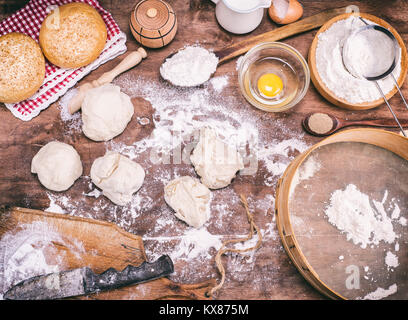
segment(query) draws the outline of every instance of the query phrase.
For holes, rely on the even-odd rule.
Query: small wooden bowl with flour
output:
[[[353,16],[357,17],[361,17],[370,23],[373,22],[390,30],[395,37],[401,49],[400,60],[401,62],[399,75],[397,79],[397,83],[401,87],[404,82],[407,72],[408,64],[406,47],[401,37],[396,30],[383,20],[373,15],[362,13],[347,13],[338,16],[330,20],[322,26],[316,35],[309,50],[308,59],[312,82],[320,94],[327,100],[333,104],[340,107],[351,110],[364,110],[374,108],[384,103],[383,98],[370,99],[363,101],[364,99],[355,97],[351,95],[348,96],[348,92],[344,92],[344,94],[339,94],[342,89],[341,82],[338,83],[338,94],[328,87],[322,75],[319,72],[317,57],[317,53],[319,42],[319,36],[320,36],[331,28],[335,23]],[[395,86],[385,94],[386,98],[389,99],[397,92],[397,89]]]

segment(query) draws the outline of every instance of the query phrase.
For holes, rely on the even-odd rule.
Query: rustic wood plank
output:
[[[4,106],[0,104],[0,117],[2,121],[2,129],[0,133],[0,204],[41,209],[47,208],[50,201],[45,188],[40,185],[36,176],[30,173],[30,161],[41,145],[54,139],[73,144],[81,155],[84,167],[84,174],[88,175],[93,160],[105,153],[104,143],[94,143],[81,134],[66,135],[66,124],[60,120],[60,112],[56,103],[44,111],[39,116],[28,122],[23,122],[15,118]],[[220,298],[227,299],[318,299],[322,298],[302,277],[297,271],[286,254],[278,238],[267,240],[256,254],[256,263],[253,270],[248,271],[246,279],[237,278],[227,274],[228,280],[220,294]],[[158,67],[167,55],[188,44],[192,44],[199,40],[202,45],[217,49],[279,27],[266,16],[259,28],[248,35],[233,35],[221,29],[214,16],[214,4],[209,0],[169,0],[179,18],[179,30],[173,42],[165,48],[149,51],[148,59],[127,74],[134,79],[140,74],[147,79],[159,79]],[[369,118],[373,119],[390,118],[390,114],[384,105],[368,111],[360,112],[352,112],[335,107],[322,98],[311,84],[305,98],[292,110],[276,114],[269,114],[253,109],[240,95],[237,81],[231,80],[225,94],[237,96],[243,109],[259,117],[259,124],[268,129],[275,120],[285,123],[287,130],[299,131],[301,121],[307,113],[319,111],[325,111],[346,119]],[[406,43],[408,39],[408,6],[407,1],[399,0],[393,1],[372,0],[352,2],[359,6],[361,11],[376,15],[388,22],[400,33]],[[65,194],[72,199],[77,199],[93,218],[117,223],[121,218],[128,217],[126,210],[118,209],[117,216],[113,217],[103,210],[97,211],[93,210],[96,200],[89,197],[83,197],[83,192],[89,191],[89,179],[82,178]],[[129,14],[136,1],[100,0],[101,5],[113,14],[120,27],[128,36],[128,50],[135,50],[138,46],[130,32],[128,24]],[[245,177],[238,177],[234,186],[234,191],[247,193],[253,199],[262,199],[268,194],[274,194],[275,188],[265,186],[260,180],[255,182]],[[160,212],[165,205],[164,201],[150,208],[148,212],[140,212],[142,219],[127,227],[127,231],[140,235],[147,234],[155,223],[155,213]],[[224,222],[229,226],[223,230],[215,225],[210,227],[210,232],[217,234],[228,232],[232,234],[245,232],[247,225],[244,210],[238,205],[232,209],[237,212],[236,219]],[[304,17],[311,16],[324,10],[349,5],[350,1],[318,1],[304,0]],[[306,57],[311,43],[317,31],[315,30],[283,40],[296,48]],[[139,139],[153,131],[153,126],[141,130],[137,123],[132,123],[117,140],[125,143],[133,139]],[[12,0],[0,0],[0,20],[22,7],[28,1]],[[80,83],[96,79],[104,72],[115,66],[120,60],[116,59],[103,65],[83,79]],[[408,113],[397,95],[389,100],[396,112],[401,119],[408,119]],[[236,62],[232,60],[220,66],[215,75],[235,74]],[[150,118],[153,112],[147,102],[139,101],[135,103],[135,111]],[[273,222],[273,209],[265,216],[256,217],[258,223],[263,224]],[[151,189],[152,197],[163,197],[161,186]],[[304,140],[311,145],[322,139],[305,135]],[[101,205],[109,206],[109,200],[98,200]],[[401,90],[408,96],[408,88],[405,84]],[[217,275],[214,265],[211,272]]]
[[[13,13],[25,5],[29,1],[25,0],[10,1],[6,0],[0,0],[0,20],[4,19],[5,18]]]
[[[57,232],[60,238],[53,243],[56,252],[50,250],[49,255],[45,254],[47,261],[62,264],[65,269],[79,268],[86,266],[90,268],[96,273],[101,273],[112,267],[120,271],[130,265],[137,266],[146,261],[146,255],[144,249],[142,238],[124,231],[113,224],[102,221],[75,217],[22,208],[14,208],[3,212],[0,216],[0,237],[7,232],[15,232],[20,226],[33,223],[45,223],[53,232]],[[141,299],[161,299],[165,298],[206,299],[205,295],[214,284],[214,279],[193,285],[175,283],[164,277],[141,284],[133,285],[105,292],[78,297],[75,299],[85,299],[102,300],[106,299],[121,300],[136,298]],[[57,261],[57,257],[63,257],[62,261]]]

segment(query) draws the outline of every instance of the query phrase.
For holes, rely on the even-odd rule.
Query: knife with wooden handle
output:
[[[137,267],[129,265],[121,271],[111,268],[100,274],[95,274],[90,268],[86,267],[61,272],[38,276],[25,280],[12,287],[5,293],[3,298],[9,300],[43,300],[58,299],[83,295],[114,289],[132,284],[141,283],[163,277],[173,273],[174,267],[172,262],[169,256],[163,255],[155,261],[150,263],[146,261]]]

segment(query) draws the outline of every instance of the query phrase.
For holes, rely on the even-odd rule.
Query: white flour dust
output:
[[[214,97],[214,89],[212,85],[201,88],[186,89],[180,90],[174,87],[147,81],[141,78],[135,80],[122,76],[114,82],[123,88],[127,88],[126,93],[132,97],[136,96],[141,97],[150,102],[155,110],[153,120],[155,127],[151,135],[147,138],[135,142],[131,145],[126,145],[112,141],[107,143],[107,148],[124,154],[132,159],[137,160],[139,153],[154,150],[158,153],[167,153],[181,145],[197,138],[199,129],[205,126],[209,126],[213,128],[220,134],[220,138],[238,149],[246,162],[246,174],[255,174],[261,165],[266,168],[265,185],[272,186],[276,181],[277,177],[281,175],[293,158],[293,154],[304,151],[308,146],[302,139],[303,132],[289,132],[278,120],[273,124],[287,135],[292,136],[288,140],[267,142],[271,132],[262,132],[257,124],[259,120],[256,115],[252,116],[248,110],[236,109],[236,99],[221,93]]]
[[[60,271],[64,266],[64,257],[57,254],[57,251],[53,243],[62,243],[79,257],[84,250],[82,244],[74,239],[68,242],[63,240],[60,235],[51,228],[44,222],[37,221],[26,225],[20,225],[17,232],[9,232],[4,234],[0,242],[0,297],[12,286],[26,279],[36,276]],[[47,261],[49,256],[53,256],[53,262]]]
[[[69,113],[68,108],[69,101],[78,93],[78,89],[74,88],[68,90],[66,94],[59,100],[59,105],[58,107],[60,111],[60,116],[65,126],[66,134],[71,134],[82,131],[82,122],[81,113],[77,112],[72,115]]]
[[[222,244],[221,239],[222,237],[218,235],[213,235],[207,231],[205,227],[198,229],[190,228],[186,230],[182,236],[164,237],[144,237],[143,240],[158,241],[162,242],[171,241],[178,241],[179,243],[172,252],[168,253],[173,260],[175,261],[179,259],[188,260],[193,260],[199,258],[208,260],[212,259],[209,250],[213,248],[218,251]]]
[[[398,267],[399,265],[398,258],[395,254],[390,251],[388,251],[385,258],[385,262],[387,266],[388,269],[392,269]]]
[[[401,210],[396,199],[394,198],[389,199],[389,192],[385,189],[382,201],[376,201],[360,191],[355,185],[349,184],[343,189],[336,190],[331,194],[330,203],[327,207],[325,213],[329,222],[346,235],[347,239],[357,245],[364,249],[368,247],[373,248],[381,243],[388,244],[389,249],[384,253],[384,263],[388,276],[400,265],[397,253],[399,250],[399,243],[395,241],[402,236],[396,232],[398,224],[403,226],[403,221],[400,216]],[[380,300],[397,293],[397,284],[393,284],[387,289],[379,287],[374,291],[364,296],[356,299],[373,300]],[[363,276],[365,280],[375,283],[378,281],[377,275],[373,272],[369,266],[364,266],[365,273]]]
[[[221,190],[221,193],[230,194],[231,203],[223,205],[213,200],[211,206],[211,219],[204,226],[199,229],[187,227],[176,223],[176,219],[173,212],[167,212],[157,219],[155,228],[146,235],[143,238],[147,255],[153,259],[157,258],[164,253],[167,254],[176,262],[184,261],[186,267],[182,268],[176,268],[175,272],[170,278],[175,281],[192,282],[201,281],[210,276],[214,277],[217,275],[213,270],[214,257],[224,241],[231,239],[244,239],[248,236],[245,234],[231,235],[218,234],[213,233],[208,230],[211,225],[217,225],[220,229],[224,220],[233,219],[238,214],[229,208],[240,201],[236,194],[227,189]],[[227,266],[230,276],[241,281],[247,277],[249,272],[254,269],[256,262],[257,251],[252,251],[245,254],[228,253]],[[273,210],[274,202],[273,196],[268,195],[263,199],[252,199],[248,198],[248,203],[251,211],[256,215],[261,215],[265,216]],[[274,223],[270,222],[259,228],[264,241],[277,240],[279,236]],[[246,248],[254,246],[259,236],[255,235],[252,239],[248,241],[236,244],[236,248]],[[168,236],[161,236],[162,232],[169,229],[170,227],[176,235]]]
[[[61,207],[61,206],[57,204],[56,199],[56,197],[54,197],[50,194],[52,193],[47,193],[50,200],[50,202],[49,207],[44,210],[44,211],[49,212],[55,213],[59,213],[63,214],[67,212]],[[67,204],[67,201],[64,203]]]
[[[193,282],[217,276],[214,266],[214,257],[222,242],[231,238],[246,238],[246,221],[242,220],[244,224],[242,234],[233,235],[223,234],[222,230],[237,218],[237,206],[244,218],[245,216],[239,197],[231,187],[215,191],[211,206],[211,218],[202,229],[197,230],[189,228],[175,217],[172,211],[160,196],[152,195],[152,190],[162,189],[167,182],[182,175],[197,176],[192,166],[181,158],[180,166],[176,163],[164,164],[165,159],[159,157],[155,163],[146,155],[159,154],[170,156],[173,161],[176,154],[197,141],[200,127],[209,126],[213,128],[219,133],[220,139],[236,147],[245,160],[245,168],[238,176],[246,177],[250,180],[255,179],[266,186],[273,187],[287,166],[297,154],[309,147],[303,140],[303,131],[290,129],[278,118],[273,121],[274,130],[259,126],[261,114],[246,108],[242,108],[239,97],[226,94],[226,89],[233,79],[227,75],[216,76],[199,88],[178,88],[167,83],[147,80],[142,77],[134,78],[128,73],[114,79],[114,84],[120,86],[125,93],[132,97],[140,97],[150,102],[154,110],[152,117],[154,128],[151,134],[141,140],[124,143],[115,139],[104,143],[106,151],[116,151],[141,164],[146,172],[145,182],[126,207],[119,208],[108,201],[91,182],[88,176],[81,177],[85,182],[85,190],[80,191],[84,198],[67,194],[47,192],[50,202],[48,210],[83,217],[94,218],[100,215],[126,230],[134,230],[142,218],[154,221],[149,229],[142,234],[147,256],[152,260],[166,253],[175,259],[175,263],[185,263],[184,268],[177,268],[171,278],[176,281]],[[279,239],[274,223],[270,222],[269,216],[273,216],[274,196],[270,193],[255,198],[248,195],[248,202],[251,212],[269,222],[259,226],[266,241]],[[228,256],[227,267],[233,279],[244,279],[255,267],[257,252],[242,256],[232,254]],[[71,120],[67,115],[67,127]],[[250,246],[247,242],[241,246]]]
[[[351,240],[355,244],[365,248],[370,245],[378,245],[381,241],[391,244],[398,238],[395,232],[394,233],[392,214],[387,214],[384,204],[389,192],[386,192],[381,202],[370,199],[369,196],[363,193],[353,184],[349,184],[344,190],[337,190],[332,193],[329,204],[325,211],[328,221],[341,231],[346,234],[347,240]],[[394,211],[399,209],[395,203]]]
[[[229,77],[227,76],[221,76],[217,77],[213,77],[210,81],[210,83],[214,90],[218,93],[222,92],[223,89],[227,86],[229,81]]]
[[[396,293],[398,288],[397,285],[398,284],[393,284],[387,289],[382,288],[378,288],[373,292],[370,293],[365,296],[364,296],[363,300],[380,300],[385,298]]]

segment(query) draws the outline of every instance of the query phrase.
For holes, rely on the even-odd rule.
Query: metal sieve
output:
[[[401,124],[389,103],[383,91],[377,81],[389,76],[391,76],[398,91],[405,105],[408,110],[408,105],[392,72],[393,72],[398,63],[400,54],[398,42],[392,33],[387,29],[378,25],[368,24],[362,17],[358,17],[365,25],[351,33],[344,43],[342,51],[342,55],[343,63],[348,72],[357,78],[365,78],[366,80],[373,81],[398,125],[403,135],[407,137]],[[351,42],[352,39],[363,32],[368,30],[375,30],[375,31],[385,35],[392,43],[390,56],[386,61],[384,57],[380,57],[382,60],[382,64],[378,64],[374,65],[374,69],[371,69],[370,72],[363,74],[357,72],[353,60],[349,57]]]

